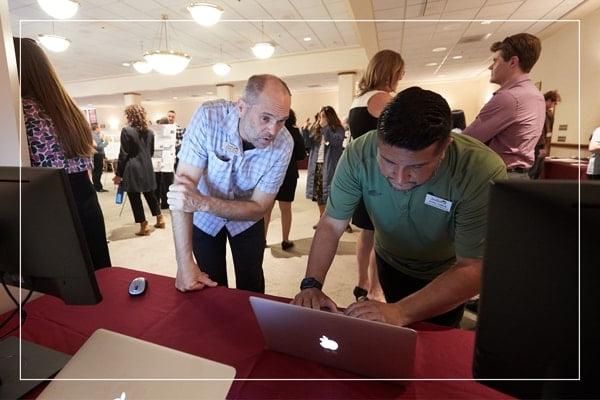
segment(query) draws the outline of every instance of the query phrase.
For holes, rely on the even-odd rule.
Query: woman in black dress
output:
[[[116,174],[113,180],[115,184],[120,185],[122,190],[127,191],[135,221],[140,224],[140,230],[135,234],[141,236],[150,235],[150,230],[146,220],[140,196],[142,192],[153,215],[157,218],[155,228],[165,228],[165,223],[155,196],[156,183],[151,158],[154,152],[154,133],[147,126],[145,109],[140,105],[131,105],[124,109],[129,125],[122,129],[120,141],[120,150]]]

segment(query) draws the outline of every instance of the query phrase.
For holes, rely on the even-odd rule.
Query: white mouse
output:
[[[143,277],[138,277],[134,279],[133,279],[130,284],[128,290],[130,296],[138,296],[144,294],[148,286],[148,281]]]

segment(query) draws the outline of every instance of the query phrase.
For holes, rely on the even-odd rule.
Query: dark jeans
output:
[[[101,176],[103,171],[104,161],[105,155],[96,153],[93,157],[93,170],[92,174],[93,186],[96,191],[103,189],[101,181]]]
[[[600,180],[600,175],[593,175],[587,174],[588,181],[589,180]]]
[[[376,253],[376,259],[378,270],[378,274],[383,291],[387,302],[392,303],[396,302],[419,290],[431,282],[430,280],[420,279],[414,278],[399,271],[387,263]],[[458,327],[463,315],[464,307],[464,303],[454,309],[424,321],[450,327]]]
[[[85,237],[95,270],[105,267],[111,267],[111,262],[106,237],[106,233],[103,214],[99,204],[96,192],[95,192],[87,172],[81,172],[68,175],[79,217],[81,221]]]
[[[146,220],[140,194],[139,192],[128,192],[128,196],[130,200],[131,206],[134,216],[135,222],[140,223]],[[154,192],[144,192],[143,194],[150,209],[153,216],[161,214]]]
[[[155,172],[155,176],[157,187],[155,191],[155,196],[159,204],[160,208],[164,209],[168,209],[169,207],[168,205],[167,194],[169,187],[174,181],[174,172]]]
[[[214,237],[193,226],[193,251],[195,259],[203,272],[207,273],[212,280],[223,286],[228,286],[226,266],[226,242],[229,241],[233,257],[236,280],[236,288],[261,293],[265,292],[264,276],[262,266],[265,246],[264,223],[262,219],[242,233],[232,237],[225,227]]]

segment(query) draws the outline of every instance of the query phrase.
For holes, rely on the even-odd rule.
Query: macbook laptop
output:
[[[404,379],[413,377],[416,340],[417,336],[414,330],[382,323],[364,320],[337,313],[322,311],[256,297],[250,297],[250,302],[265,340],[268,349],[296,356],[372,378]]]
[[[106,400],[175,399],[225,399],[236,373],[233,367],[103,329],[99,329],[89,338],[55,378],[40,395],[37,399],[102,399]],[[78,379],[76,380],[60,380],[58,379]]]

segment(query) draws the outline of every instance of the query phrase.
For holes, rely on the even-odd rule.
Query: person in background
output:
[[[93,140],[89,125],[81,111],[69,95],[45,53],[32,38],[13,38],[18,68],[19,66],[23,113],[31,163],[35,167],[64,168],[67,173],[79,217],[82,225],[94,268],[98,269],[112,266],[108,248],[103,214],[98,201],[97,194],[90,180],[89,172],[92,168],[92,156],[94,152]]]
[[[104,166],[104,161],[105,155],[104,148],[109,144],[100,130],[98,123],[92,123],[91,125],[93,141],[94,141],[96,151],[93,157],[93,168],[92,177],[94,189],[98,192],[107,192],[108,190],[104,189],[101,180],[101,176],[103,172]]]
[[[325,106],[320,111],[315,129],[312,129],[308,138],[308,143],[311,149],[309,157],[307,174],[306,197],[317,203],[319,211],[319,217],[323,214],[329,193],[329,187],[333,177],[338,161],[341,156],[343,151],[344,129],[333,107],[329,106]],[[316,229],[317,223],[312,228]]]
[[[186,129],[182,127],[176,123],[176,112],[173,110],[169,110],[167,114],[168,122],[170,124],[176,124],[176,140],[175,151],[176,157],[174,167],[174,171],[178,170],[177,169],[178,163],[179,160],[177,156],[181,147],[181,143],[183,139]],[[161,209],[163,206],[161,203]],[[168,203],[166,207],[168,209]],[[171,184],[173,182],[171,179]]]
[[[543,168],[544,158],[549,155],[551,141],[554,121],[555,108],[557,103],[561,101],[561,97],[557,90],[553,90],[545,93],[544,95],[546,111],[546,116],[542,132],[536,145],[534,151],[535,160],[533,165],[529,172],[530,179],[538,179]]]
[[[528,173],[534,161],[534,149],[543,128],[545,111],[544,98],[530,79],[528,74],[536,63],[541,53],[541,42],[536,36],[526,33],[520,33],[505,38],[502,42],[493,43],[490,49],[493,53],[493,61],[489,68],[491,72],[490,81],[502,86],[484,106],[474,121],[462,133],[478,139],[498,153],[505,163],[510,179],[529,179]]]
[[[350,107],[348,121],[352,139],[356,139],[368,132],[377,128],[377,121],[382,111],[392,98],[391,93],[395,91],[398,83],[404,75],[404,61],[399,53],[391,50],[382,50],[375,54],[369,62],[366,70],[359,83],[359,92]],[[374,234],[374,227],[361,199],[352,219],[352,223],[362,229],[356,243],[356,249],[358,268],[358,282],[353,292],[356,299],[362,298],[368,295],[374,299],[384,299],[383,293],[378,279],[373,248]]]
[[[594,130],[590,140],[588,148],[590,152],[591,152],[587,171],[587,175],[588,179],[593,180],[600,180],[600,126]]]
[[[161,209],[169,209],[167,195],[170,186],[174,180],[174,172],[165,172],[155,171],[156,188],[155,192],[155,196],[158,202]],[[164,117],[156,121],[158,125],[164,125],[171,124],[171,118]]]
[[[451,114],[449,104],[438,94],[415,86],[400,92],[386,107],[378,120],[378,128],[351,142],[341,158],[332,184],[326,210],[318,226],[311,246],[306,274],[292,303],[315,309],[328,308],[336,312],[337,306],[322,290],[327,272],[331,265],[341,236],[364,193],[369,192],[377,194],[363,198],[375,229],[375,249],[380,282],[384,291],[386,302],[367,300],[354,302],[343,312],[349,316],[398,325],[405,325],[424,320],[441,325],[457,327],[462,318],[464,302],[479,292],[485,239],[489,182],[507,177],[505,165],[497,154],[477,140],[465,135],[451,133]]]
[[[294,243],[289,240],[289,234],[291,229],[292,217],[291,205],[294,200],[297,183],[299,177],[297,161],[303,160],[306,156],[304,141],[299,130],[296,126],[296,115],[291,108],[289,115],[285,123],[285,127],[291,135],[294,141],[293,153],[288,166],[284,180],[275,199],[278,201],[281,214],[282,234],[282,241],[281,245],[283,250],[286,251],[293,247]],[[266,238],[274,202],[265,215],[264,219],[265,227],[265,238]]]
[[[452,132],[457,133],[462,133],[466,127],[465,115],[463,110],[457,109],[456,110],[452,110]]]
[[[237,288],[264,293],[265,284],[262,266],[265,244],[263,217],[273,203],[283,180],[292,155],[293,139],[286,131],[284,124],[290,113],[291,93],[284,81],[273,75],[253,75],[248,79],[242,98],[235,102],[220,100],[205,103],[198,108],[191,120],[179,154],[180,159],[174,183],[170,188],[168,199],[172,217],[177,262],[176,287],[181,292],[228,284],[226,258],[226,246],[229,241],[234,263]]]
[[[125,113],[129,126],[123,128],[121,132],[119,157],[116,171],[113,181],[116,185],[122,185],[122,189],[128,193],[135,222],[140,224],[140,230],[134,234],[144,236],[151,234],[145,215],[141,199],[142,192],[153,216],[156,216],[155,228],[165,229],[165,221],[159,207],[154,192],[156,185],[151,158],[154,152],[154,132],[147,127],[146,111],[142,105],[131,105],[126,107]]]

